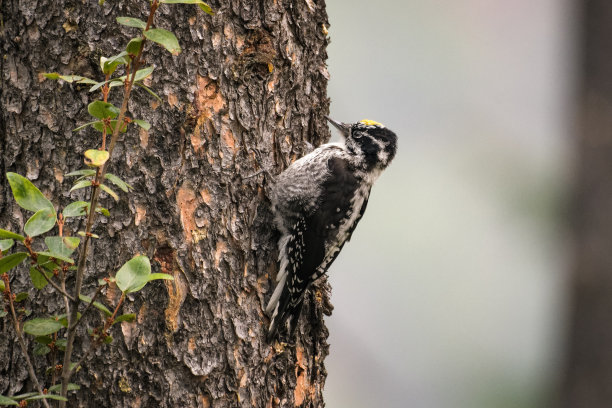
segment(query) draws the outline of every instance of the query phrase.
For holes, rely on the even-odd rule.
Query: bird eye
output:
[[[351,134],[354,139],[360,139],[362,137],[362,133],[360,132],[355,132]]]

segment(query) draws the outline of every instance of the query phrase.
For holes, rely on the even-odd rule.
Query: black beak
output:
[[[342,136],[346,138],[348,137],[351,126],[351,125],[336,121],[327,116],[326,115],[326,119],[335,127],[341,132]]]

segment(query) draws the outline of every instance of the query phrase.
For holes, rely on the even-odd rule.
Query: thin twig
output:
[[[36,376],[25,342],[15,310],[13,300],[13,295],[11,292],[8,276],[4,275],[7,277],[4,279],[5,287],[5,294],[8,300],[11,313],[11,319],[23,354],[25,358],[31,380],[32,380],[40,395],[44,395],[43,390]],[[50,407],[45,397],[42,400],[46,408],[50,408]]]
[[[51,356],[50,360],[54,366],[56,365],[57,351],[57,347],[52,347],[51,350]],[[51,386],[54,386],[56,382],[57,378],[57,370],[53,369],[55,370],[52,370],[52,375]],[[53,339],[54,345],[56,341],[57,343],[57,332],[56,332]]]
[[[69,299],[70,301],[74,301],[74,299],[71,295],[66,292],[65,287],[63,288],[61,287],[47,276],[40,265],[35,266],[39,272],[49,284],[50,284],[59,292],[65,297]],[[69,310],[67,310],[68,314]]]
[[[105,334],[106,332],[110,327],[113,323],[120,308],[122,304],[125,299],[125,293],[122,293],[122,294],[118,303],[111,317],[107,319],[103,329],[103,333]]]
[[[104,286],[99,286],[94,294],[94,295],[91,299],[91,301],[83,312],[81,318],[76,321],[75,326],[70,328],[71,330],[76,328],[81,321],[83,321],[83,318],[92,307],[97,298],[100,294]]]
[[[67,295],[66,288],[66,272],[63,268],[60,272],[61,272],[61,279],[60,281],[63,292],[65,294],[63,298],[64,299],[66,315],[70,315],[70,305],[69,298],[71,301],[72,297]]]

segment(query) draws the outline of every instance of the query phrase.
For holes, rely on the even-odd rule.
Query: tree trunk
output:
[[[113,275],[124,262],[139,253],[150,257],[154,271],[172,274],[175,281],[155,281],[126,301],[122,313],[136,313],[136,322],[114,325],[112,345],[99,347],[72,381],[82,386],[70,399],[69,406],[96,407],[232,407],[323,406],[322,391],[326,374],[323,363],[328,351],[322,315],[330,312],[325,283],[307,297],[295,345],[268,345],[264,339],[269,320],[262,310],[272,292],[277,266],[277,239],[266,191],[271,181],[264,173],[252,176],[263,168],[274,174],[307,151],[308,143],[317,146],[330,136],[323,116],[328,112],[326,57],[326,16],[324,0],[236,0],[209,2],[216,14],[211,17],[192,5],[162,5],[156,17],[156,26],[174,31],[184,52],[176,56],[148,43],[145,63],[156,67],[150,85],[164,100],[161,104],[136,87],[129,105],[129,116],[151,122],[151,131],[130,131],[121,137],[108,169],[135,187],[116,202],[103,194],[102,205],[110,209],[110,218],[99,217],[92,231],[102,237],[94,242],[84,282],[84,294],[92,295],[99,278]],[[88,120],[86,106],[100,95],[87,92],[88,86],[43,80],[41,72],[71,73],[103,80],[98,65],[99,57],[117,54],[138,30],[117,25],[116,16],[147,17],[148,2],[107,1],[102,7],[92,1],[50,0],[2,0],[0,127],[0,228],[21,231],[27,215],[13,201],[4,172],[13,171],[28,177],[60,209],[76,199],[88,199],[88,188],[68,193],[73,180],[63,175],[83,167],[83,151],[100,146],[99,134],[91,129],[75,132],[71,130]],[[0,394],[13,395],[33,388],[11,326],[4,317],[0,339]],[[48,287],[40,291],[31,290],[27,307],[33,310],[32,317],[64,313],[62,300]],[[58,362],[45,357],[33,358],[43,387],[52,385],[44,369]],[[16,289],[31,287],[26,266],[11,273],[11,283]],[[84,327],[77,336],[75,361],[90,344]],[[109,306],[115,306],[121,292],[109,288],[101,299]],[[73,235],[84,226],[75,221],[66,224],[65,233]],[[88,322],[90,326],[100,321],[93,313]],[[110,99],[117,102],[121,92],[115,90]]]
[[[612,80],[612,3],[607,0],[591,0],[582,2],[582,67],[579,97],[579,108],[577,185],[573,222],[576,250],[576,257],[571,288],[572,302],[569,331],[568,356],[559,406],[572,407],[606,408],[612,406],[612,326],[611,322],[612,304]]]

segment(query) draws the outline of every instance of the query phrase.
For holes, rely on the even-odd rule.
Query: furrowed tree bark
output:
[[[581,72],[578,96],[578,108],[577,147],[578,151],[577,182],[574,199],[573,227],[576,256],[571,283],[572,302],[568,332],[567,359],[557,406],[570,408],[579,407],[602,408],[612,406],[612,327],[610,318],[612,310],[612,81],[612,53],[612,3],[605,0],[580,1],[581,28]]]
[[[128,116],[151,122],[151,131],[131,130],[120,138],[108,169],[135,187],[116,202],[102,194],[101,204],[111,210],[111,218],[99,217],[92,231],[102,237],[94,241],[84,281],[84,294],[92,295],[99,278],[114,275],[121,265],[138,253],[151,257],[153,271],[173,274],[174,281],[154,281],[141,292],[129,296],[121,312],[137,314],[136,322],[116,324],[111,345],[98,348],[72,381],[82,386],[71,398],[68,406],[95,407],[232,407],[323,406],[322,391],[326,375],[324,360],[328,352],[323,315],[331,312],[326,283],[320,285],[307,297],[295,345],[269,345],[264,338],[269,321],[262,311],[273,289],[277,265],[276,233],[267,193],[271,180],[260,169],[277,175],[286,165],[330,137],[323,115],[328,113],[326,53],[328,23],[323,0],[289,1],[237,0],[208,2],[216,13],[212,17],[189,5],[162,5],[156,16],[156,26],[174,31],[184,52],[175,57],[152,43],[146,47],[146,64],[156,67],[149,85],[164,99],[160,104],[141,89],[134,89]],[[72,183],[64,174],[83,167],[83,151],[101,146],[99,134],[91,129],[72,133],[72,129],[89,120],[86,105],[99,97],[99,93],[88,94],[86,86],[43,80],[41,72],[82,75],[100,80],[99,57],[117,54],[138,31],[116,24],[116,16],[146,18],[148,2],[110,0],[100,7],[95,1],[1,0],[0,105],[0,228],[20,231],[28,216],[14,202],[4,172],[13,171],[28,177],[60,209],[76,199],[89,198],[86,189],[68,193]],[[3,318],[0,328],[0,394],[13,395],[33,388],[8,319]],[[32,289],[27,307],[33,310],[32,317],[64,313],[62,299],[48,287],[39,292]],[[81,328],[73,360],[77,361],[90,344],[85,329],[100,320],[93,313]],[[26,265],[11,273],[11,286],[21,290],[31,287]],[[52,362],[46,357],[34,357],[39,380],[48,388],[51,378],[43,373]],[[103,292],[102,301],[112,307],[119,299],[120,291],[112,289]],[[64,232],[73,236],[83,225],[82,221],[69,221]],[[120,92],[111,92],[110,101],[119,104]],[[68,291],[75,287],[73,277],[68,280]]]

